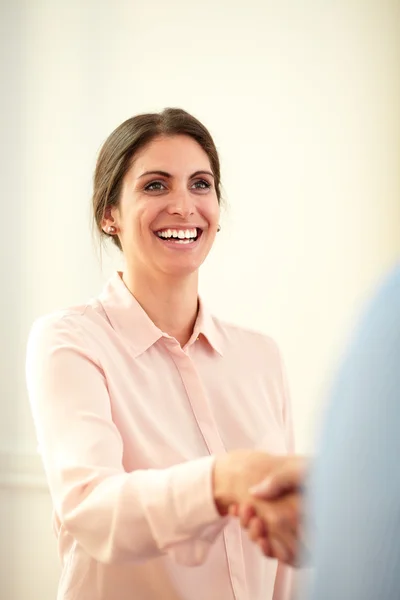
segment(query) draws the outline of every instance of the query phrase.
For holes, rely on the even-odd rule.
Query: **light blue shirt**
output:
[[[334,386],[313,476],[310,483],[309,515],[314,533],[313,562],[315,568],[314,581],[310,596],[311,600],[400,600],[400,268],[396,268],[384,282],[370,304],[352,340]]]

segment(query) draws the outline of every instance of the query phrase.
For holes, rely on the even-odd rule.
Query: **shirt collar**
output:
[[[136,358],[157,342],[160,338],[169,336],[159,329],[152,321],[139,303],[126,287],[122,279],[122,273],[116,272],[109,280],[99,297],[100,302],[113,329],[123,336],[133,350]],[[216,352],[222,355],[222,339],[220,329],[216,320],[207,310],[199,297],[199,310],[192,337],[187,344],[189,346],[202,336]]]
[[[199,299],[199,309],[197,319],[194,327],[193,336],[194,339],[198,339],[202,334],[209,344],[218,354],[223,355],[222,348],[223,345],[222,340],[222,333],[218,321],[207,309],[200,296]]]

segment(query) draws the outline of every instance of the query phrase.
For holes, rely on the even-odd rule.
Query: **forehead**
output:
[[[208,156],[201,146],[190,136],[182,135],[162,137],[157,137],[137,153],[134,159],[130,170],[133,176],[137,177],[147,171],[156,170],[160,170],[168,172],[172,175],[185,174],[189,174],[199,170],[210,170],[211,166]]]

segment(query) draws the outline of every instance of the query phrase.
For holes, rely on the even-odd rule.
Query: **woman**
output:
[[[265,558],[241,531],[239,522],[228,516],[229,507],[250,499],[249,488],[269,474],[271,455],[293,452],[291,417],[281,359],[275,343],[266,336],[227,324],[211,316],[198,297],[198,271],[210,250],[220,225],[220,165],[214,142],[204,126],[183,110],[168,109],[159,114],[139,115],[121,124],[104,143],[95,169],[93,203],[95,221],[101,234],[110,237],[123,252],[126,264],[124,272],[115,274],[97,299],[38,320],[33,327],[28,344],[27,377],[29,394],[43,460],[54,505],[54,523],[63,567],[58,600],[149,600],[161,598],[165,600],[279,600],[285,597],[289,576],[287,566]]]

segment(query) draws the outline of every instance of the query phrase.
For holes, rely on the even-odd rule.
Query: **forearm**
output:
[[[89,555],[104,563],[113,563],[141,561],[167,553],[180,563],[189,565],[198,564],[204,560],[210,546],[226,523],[217,512],[213,498],[212,481],[213,457],[206,457],[162,470],[142,470],[129,473],[120,473],[100,479],[92,479],[91,483],[85,485],[84,480],[74,483],[67,492],[56,491],[55,503],[63,524]],[[72,480],[75,475],[72,471],[62,475]]]

